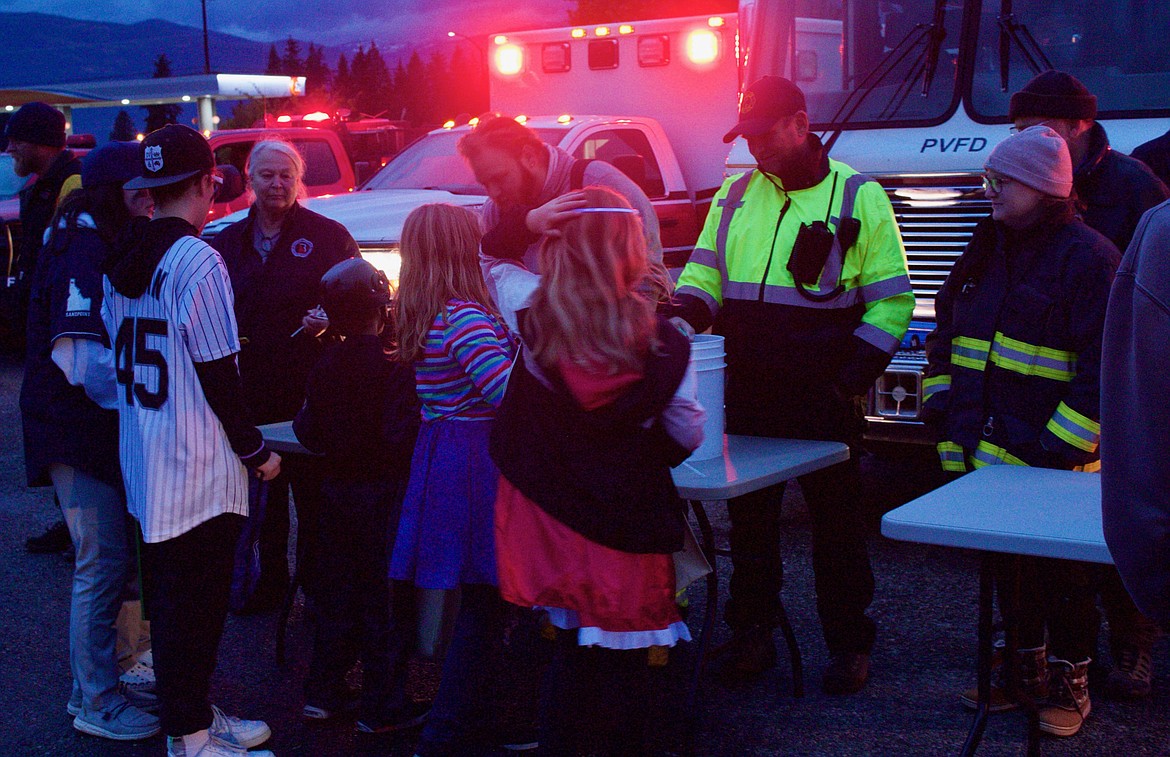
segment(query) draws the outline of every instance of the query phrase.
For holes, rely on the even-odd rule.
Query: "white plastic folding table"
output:
[[[673,478],[680,495],[687,500],[699,524],[703,550],[713,570],[706,578],[706,607],[697,650],[696,662],[688,693],[687,703],[690,720],[687,738],[688,747],[692,746],[698,723],[697,691],[703,662],[718,610],[718,581],[717,556],[731,553],[716,549],[713,531],[703,503],[723,501],[792,479],[848,460],[850,453],[847,445],[837,442],[725,435],[723,451],[719,457],[698,461],[688,461],[673,469]],[[788,647],[792,669],[794,695],[803,696],[802,656],[782,602],[779,607],[780,626]]]
[[[979,469],[886,514],[882,520],[882,534],[893,539],[981,551],[977,663],[979,708],[960,754],[973,755],[982,737],[988,713],[992,662],[993,562],[995,554],[1042,557],[1108,564],[1113,562],[1105,543],[1101,523],[1100,476],[1088,473],[1003,465]],[[1039,754],[1039,736],[1034,707],[1029,707],[1029,754]]]

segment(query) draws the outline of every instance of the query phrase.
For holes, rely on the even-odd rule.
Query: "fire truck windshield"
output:
[[[944,119],[955,105],[963,0],[902,0],[898,2],[799,0],[793,4],[771,0],[740,0],[740,23],[748,31],[747,82],[768,73],[789,76],[805,91],[810,119],[817,126],[847,123],[852,128],[929,123]]]
[[[1165,38],[1170,29],[1170,4],[1162,0],[1105,0],[1088,4],[1082,0],[1016,0],[1011,4],[1014,26],[1007,28],[1000,22],[1001,2],[984,0],[980,18],[971,99],[972,110],[982,119],[1007,119],[1010,94],[1020,89],[1036,73],[1026,63],[1025,54],[1016,40],[1031,37],[1052,67],[1075,75],[1098,98],[1098,115],[1103,116],[1170,111],[1170,47]],[[1000,44],[1005,33],[1009,36],[1010,57],[1007,61],[1008,83],[1005,91],[1002,86],[1004,62]]]

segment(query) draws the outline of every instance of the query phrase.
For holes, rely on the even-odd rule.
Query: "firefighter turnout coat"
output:
[[[1099,384],[1102,335],[1108,295],[1120,255],[1111,242],[1076,218],[1069,206],[1061,206],[1040,223],[1025,231],[1012,231],[989,218],[982,220],[936,299],[937,329],[927,338],[928,372],[924,381],[925,415],[943,438],[938,447],[944,471],[959,472],[996,463],[1071,469],[1078,466],[1095,467],[1099,435]]]
[[[904,249],[891,205],[881,185],[846,165],[827,158],[813,138],[816,170],[809,186],[787,191],[778,177],[756,170],[727,179],[715,196],[699,241],[678,282],[675,312],[700,331],[714,323],[716,333],[724,335],[727,356],[726,415],[728,433],[852,439],[861,426],[851,398],[865,393],[885,368],[908,328],[914,305]],[[800,288],[788,265],[801,227],[822,221],[835,236],[817,280]],[[852,233],[842,218],[856,219]]]

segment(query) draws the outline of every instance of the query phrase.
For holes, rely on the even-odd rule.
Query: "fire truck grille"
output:
[[[955,262],[962,253],[973,232],[975,225],[990,213],[990,203],[984,198],[980,187],[956,184],[946,186],[886,186],[902,234],[907,253],[910,278],[919,308],[933,313],[934,299]]]

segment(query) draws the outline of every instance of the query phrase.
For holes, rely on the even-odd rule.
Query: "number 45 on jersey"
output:
[[[115,341],[116,378],[118,383],[124,386],[127,405],[132,406],[136,402],[145,409],[157,410],[166,402],[168,390],[168,367],[163,352],[148,345],[148,337],[155,336],[165,341],[168,337],[168,323],[163,319],[125,317],[118,330]],[[151,391],[146,382],[136,380],[136,366],[157,369],[157,390]]]

